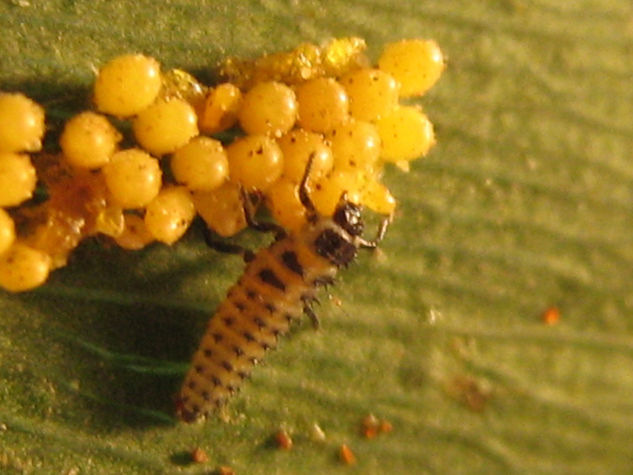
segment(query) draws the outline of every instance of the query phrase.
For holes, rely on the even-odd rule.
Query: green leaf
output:
[[[421,104],[436,125],[438,146],[407,175],[393,171],[386,178],[399,202],[398,216],[382,247],[383,258],[361,257],[341,278],[319,310],[323,328],[316,333],[305,323],[268,358],[229,406],[226,417],[191,426],[173,421],[172,400],[209,315],[243,268],[238,259],[209,251],[196,231],[172,248],[157,245],[133,254],[90,241],[79,247],[68,266],[55,272],[49,283],[32,293],[0,295],[0,471],[13,473],[204,473],[225,464],[242,473],[386,473],[627,472],[631,466],[633,427],[633,232],[633,87],[633,11],[629,2],[613,0],[356,1],[268,0],[173,1],[6,0],[0,3],[0,89],[22,90],[46,105],[53,138],[63,118],[88,105],[94,69],[115,55],[138,50],[211,81],[213,68],[224,55],[251,57],[292,47],[298,43],[352,35],[365,36],[375,59],[384,43],[404,37],[436,38],[449,59],[446,73]],[[360,420],[370,412],[393,423],[393,432],[368,440],[359,435]],[[288,428],[295,441],[293,451],[279,451],[270,440],[279,427]],[[347,468],[338,459],[338,447],[345,442],[354,450],[358,464]],[[544,325],[540,314],[554,305],[562,312],[558,325]],[[211,458],[207,464],[191,464],[188,453],[198,446]],[[311,440],[315,422],[327,435],[323,442]]]

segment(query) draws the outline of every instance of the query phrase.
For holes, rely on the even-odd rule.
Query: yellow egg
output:
[[[133,129],[136,140],[146,150],[155,156],[159,156],[173,152],[184,145],[193,137],[198,135],[197,116],[192,106],[182,99],[174,98],[169,100],[159,100],[139,113],[133,121]]]
[[[409,39],[391,43],[386,45],[378,61],[379,69],[393,76],[400,84],[400,97],[420,96],[430,89],[437,81],[445,68],[444,57],[437,43],[433,40]]]
[[[116,57],[104,65],[100,70],[94,84],[94,102],[99,111],[121,117],[128,117],[138,113],[153,103],[157,96],[161,87],[160,64],[153,58],[138,54],[130,54]]]
[[[335,127],[327,136],[331,144],[331,148],[334,159],[334,168],[336,169],[360,172],[373,170],[375,167],[381,152],[381,144],[380,137],[376,128],[373,124],[367,122],[355,120],[349,120]]]
[[[319,213],[324,216],[331,216],[344,193],[348,201],[360,205],[362,201],[361,192],[363,184],[363,177],[356,173],[345,170],[339,171],[333,170],[329,175],[316,184],[310,193],[310,197]]]
[[[193,200],[196,210],[205,222],[209,228],[216,232],[219,236],[228,237],[233,236],[246,227],[247,224],[244,213],[244,208],[240,192],[240,185],[230,182],[228,182],[214,190],[209,192],[193,192]]]
[[[144,219],[146,228],[153,237],[157,240],[170,245],[177,241],[186,232],[195,216],[195,210],[191,194],[184,186],[171,186],[162,189],[156,197],[147,205]]]
[[[297,113],[297,102],[293,90],[285,84],[273,81],[268,81],[257,84],[244,95],[242,105],[239,112],[239,120],[241,128],[248,134],[267,134],[277,137],[291,129],[296,121]]]
[[[217,86],[209,92],[205,100],[203,108],[199,118],[199,126],[201,131],[208,134],[218,133],[228,129],[235,125],[238,119],[238,114],[241,107],[242,99],[242,94],[239,88],[232,84],[228,83],[224,83]]]
[[[11,246],[15,240],[16,235],[14,222],[10,215],[3,209],[0,208],[0,255],[4,254]]]
[[[25,154],[9,153],[0,153],[0,206],[5,207],[18,205],[31,197],[35,188],[37,179],[36,170],[32,164],[29,156]]]
[[[125,208],[139,208],[148,204],[159,192],[162,182],[162,173],[158,161],[147,153],[139,149],[127,149],[115,153],[108,164],[103,167],[103,171],[107,187],[115,202]]]
[[[322,77],[305,82],[296,87],[296,94],[298,105],[298,122],[301,127],[314,132],[326,132],[333,128],[347,119],[349,115],[349,100],[344,87],[332,78]]]
[[[386,186],[373,179],[368,178],[364,183],[360,191],[362,204],[378,214],[391,215],[395,211],[396,203],[395,199]]]
[[[45,117],[43,108],[32,100],[20,93],[6,93],[0,92],[0,152],[18,152],[22,151],[29,152],[41,150],[41,143],[45,130]]]
[[[39,286],[45,282],[49,274],[51,267],[51,259],[47,254],[16,241],[5,253],[0,256],[0,287],[12,292],[17,292],[29,290]]]
[[[186,186],[191,190],[209,191],[215,189],[227,180],[229,171],[228,161],[226,152],[220,141],[211,138],[201,136],[193,139],[186,145],[176,150],[171,159],[171,169],[176,181]]]
[[[60,145],[66,161],[73,166],[92,169],[99,168],[106,164],[115,151],[122,136],[114,126],[102,115],[89,111],[85,111],[71,118],[65,125],[60,140]]]
[[[274,139],[264,135],[249,135],[237,139],[226,148],[229,164],[229,173],[231,181],[238,183],[250,190],[254,189],[264,191],[281,176],[283,168],[283,154]]]
[[[435,138],[432,124],[426,116],[419,108],[411,106],[400,106],[376,122],[376,126],[381,140],[381,158],[388,162],[410,161],[420,157],[426,155],[435,142]]]
[[[306,211],[300,200],[298,192],[298,185],[292,181],[282,178],[273,184],[268,190],[266,194],[266,203],[277,223],[284,227],[286,230],[296,231],[305,225],[306,221],[305,217]]]
[[[377,69],[362,68],[351,72],[342,77],[340,81],[348,94],[349,100],[350,115],[357,120],[366,121],[373,121],[378,119],[393,109],[398,105],[399,91],[399,83],[389,74]]]
[[[332,152],[328,144],[323,135],[301,129],[294,129],[280,138],[277,142],[282,152],[284,161],[283,174],[284,178],[296,184],[300,183],[305,173],[305,169],[308,162],[312,157],[312,163],[310,173],[310,182],[315,182],[324,176],[332,169],[333,163],[333,159]]]

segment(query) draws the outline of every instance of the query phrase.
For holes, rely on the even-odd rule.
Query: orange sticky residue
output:
[[[373,414],[369,414],[362,419],[361,426],[361,434],[366,438],[370,439],[374,438],[378,435],[384,433],[388,433],[393,430],[393,426],[388,420],[384,419],[379,419],[375,416]]]
[[[352,465],[356,463],[356,458],[354,454],[350,448],[346,444],[342,444],[340,448],[340,452],[339,452],[341,460],[347,465]]]
[[[561,315],[559,308],[555,306],[550,306],[542,313],[541,318],[543,322],[547,325],[554,325],[558,323],[560,319]]]
[[[277,444],[280,449],[285,450],[290,450],[293,445],[292,439],[286,430],[281,429],[276,433],[275,438]]]
[[[202,449],[198,447],[196,447],[191,453],[191,457],[193,462],[198,463],[203,463],[208,462],[209,458],[206,452]]]

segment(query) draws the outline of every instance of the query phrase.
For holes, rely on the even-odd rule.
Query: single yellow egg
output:
[[[297,114],[297,103],[294,91],[285,84],[273,81],[268,81],[257,84],[244,95],[242,104],[239,113],[239,121],[242,128],[247,134],[268,134],[277,138],[292,128],[296,120]]]
[[[215,189],[227,180],[229,172],[227,155],[222,143],[209,137],[200,136],[194,138],[187,144],[175,151],[171,159],[171,169],[176,181],[186,186],[191,190],[208,191]]]
[[[156,197],[147,205],[144,219],[146,227],[150,234],[157,240],[170,245],[177,241],[186,232],[195,216],[195,210],[191,194],[184,186],[171,186],[162,189]]]
[[[5,207],[18,205],[31,197],[35,188],[37,180],[36,170],[32,164],[29,156],[25,154],[11,153],[0,153],[0,206]]]
[[[198,135],[197,116],[193,107],[187,102],[181,99],[174,98],[169,100],[159,100],[139,113],[133,121],[133,129],[136,140],[146,150],[157,157],[172,152],[185,145],[193,137]]]
[[[283,169],[283,155],[275,140],[265,135],[249,135],[237,139],[226,148],[229,164],[229,173],[231,181],[238,183],[250,190],[254,189],[264,191],[281,176]]]
[[[391,43],[386,45],[378,61],[379,69],[393,76],[400,84],[400,97],[420,96],[429,90],[439,79],[445,67],[444,57],[437,43],[433,40],[413,39],[409,39]]]
[[[0,255],[0,287],[12,292],[17,292],[30,290],[43,284],[48,277],[51,267],[51,258],[43,252],[30,247],[20,242],[15,242],[4,254]]]
[[[106,164],[115,151],[122,136],[118,131],[108,120],[105,116],[89,111],[85,111],[71,118],[65,125],[60,140],[60,145],[66,161],[73,166],[92,169],[99,168]]]
[[[161,187],[162,181],[162,173],[158,161],[143,150],[137,149],[127,149],[115,153],[108,164],[103,167],[103,171],[107,187],[115,202],[126,209],[143,207],[156,197]]]
[[[45,129],[45,116],[43,108],[37,103],[20,93],[8,93],[0,92],[0,152],[32,152],[40,150]]]
[[[155,101],[161,88],[160,64],[153,58],[138,54],[119,55],[111,60],[100,69],[94,84],[94,102],[99,111],[121,117],[129,117],[137,114]]]

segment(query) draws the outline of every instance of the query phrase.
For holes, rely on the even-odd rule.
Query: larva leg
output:
[[[286,230],[281,226],[272,222],[258,222],[255,218],[255,208],[249,195],[243,188],[241,192],[245,216],[248,226],[253,229],[260,232],[273,232],[275,239],[277,242],[287,236]]]
[[[383,239],[390,224],[392,220],[392,215],[384,217],[381,221],[376,236],[372,241],[368,241],[359,237],[359,243],[360,247],[368,249],[375,249],[378,245]]]
[[[254,259],[254,252],[239,245],[238,244],[223,242],[216,239],[212,236],[211,231],[208,227],[205,226],[204,231],[204,236],[207,246],[219,252],[240,255],[246,264]]]
[[[306,303],[306,304],[303,309],[304,314],[311,320],[314,330],[318,330],[320,327],[320,321],[318,317],[309,304]]]

